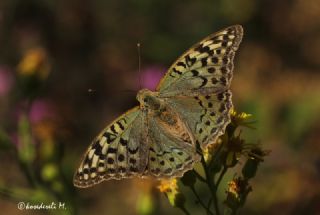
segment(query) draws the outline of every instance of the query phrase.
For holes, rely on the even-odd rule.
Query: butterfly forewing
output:
[[[160,82],[157,89],[160,93],[160,96],[166,97],[170,97],[178,95],[195,95],[198,93],[208,94],[228,89],[232,78],[233,64],[233,60],[236,49],[237,50],[242,38],[243,32],[241,25],[235,25],[213,34],[203,40],[199,43],[195,45],[184,54],[171,66],[166,74]]]
[[[117,179],[126,178],[136,174],[141,174],[144,172],[145,160],[143,160],[141,155],[145,153],[145,144],[139,144],[145,140],[143,140],[146,133],[145,130],[143,113],[136,107],[121,116],[103,130],[94,140],[85,154],[80,166],[76,172],[74,178],[74,184],[78,187],[88,187],[101,182],[101,181],[111,179]]]

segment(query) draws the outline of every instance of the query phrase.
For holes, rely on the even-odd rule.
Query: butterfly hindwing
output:
[[[232,78],[233,60],[235,54],[243,35],[243,31],[241,25],[235,25],[213,34],[209,36],[191,48],[176,61],[168,70],[166,74],[160,82],[157,89],[162,97],[170,97],[178,95],[195,95],[198,93],[204,93],[206,94],[219,91],[222,89],[228,89]]]
[[[159,178],[181,177],[185,171],[190,170],[195,162],[199,161],[199,156],[196,152],[196,148],[191,134],[188,128],[172,109],[166,108],[166,111],[161,112],[155,116],[150,116],[148,119],[148,125],[149,129],[148,134],[149,147],[148,162],[145,175],[150,175]]]
[[[167,100],[169,105],[179,113],[179,114],[188,125],[190,127],[191,131],[195,138],[200,144],[202,148],[205,148],[209,143],[213,143],[219,135],[220,136],[224,131],[226,126],[230,121],[230,111],[232,107],[231,96],[230,89],[216,94],[206,95],[200,94],[196,96],[190,97],[185,96],[175,97]]]
[[[74,184],[78,187],[87,187],[92,186],[104,180],[127,178],[133,175],[138,175],[143,173],[146,162],[141,155],[145,154],[145,150],[146,144],[143,144],[146,132],[144,132],[145,127],[144,122],[143,113],[136,107],[121,116],[108,126],[97,136],[89,147],[74,177]]]

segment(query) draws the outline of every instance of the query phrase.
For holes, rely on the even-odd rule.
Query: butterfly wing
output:
[[[243,33],[243,28],[239,25],[234,25],[211,35],[192,47],[177,60],[169,69],[157,87],[157,89],[162,97],[170,97],[178,95],[196,95],[200,93],[207,94],[215,92],[219,92],[228,89],[232,78],[233,64],[233,59],[236,51],[242,39]]]
[[[167,73],[158,86],[159,96],[167,99],[168,104],[177,111],[183,120],[187,123],[195,137],[196,141],[204,148],[210,143],[213,143],[224,131],[226,126],[230,121],[230,117],[229,113],[232,107],[231,94],[229,88],[233,73],[233,61],[235,53],[242,39],[243,33],[243,28],[239,25],[234,25],[211,35],[195,45],[179,58],[169,69]]]
[[[187,123],[191,130],[194,136],[196,141],[198,141],[203,149],[210,143],[214,143],[219,136],[225,132],[225,128],[230,121],[230,116],[229,114],[232,107],[231,96],[230,90],[226,90],[219,93],[214,93],[210,95],[200,95],[192,97],[185,96],[181,96],[173,98],[167,100],[169,106],[170,106],[178,112],[183,121]]]
[[[169,69],[157,88],[160,98],[166,98],[167,109],[154,117],[149,117],[147,111],[143,111],[137,107],[125,113],[104,129],[94,140],[87,151],[74,177],[74,185],[78,187],[87,187],[92,186],[104,180],[128,178],[135,175],[142,176],[154,176],[158,178],[178,177],[191,168],[193,163],[200,159],[195,150],[195,141],[197,141],[204,147],[222,133],[230,120],[229,112],[232,107],[231,98],[231,92],[228,90],[232,76],[234,54],[237,49],[242,38],[242,26],[232,26],[206,38],[182,55]]]
[[[146,142],[146,130],[144,113],[137,107],[130,110],[118,118],[108,126],[97,136],[89,147],[79,167],[74,176],[74,185],[83,188],[92,186],[99,183],[104,180],[128,178],[134,175],[141,175],[144,173],[147,160],[146,159],[147,144],[140,144]]]
[[[200,160],[200,156],[196,153],[196,149],[193,137],[190,133],[190,130],[184,122],[180,119],[178,114],[168,107],[165,110],[160,112],[156,115],[149,115],[148,120],[148,136],[149,146],[148,161],[145,174],[146,176],[150,175],[159,179],[165,178],[180,177],[188,170],[192,169],[194,163]]]
[[[103,130],[95,139],[85,154],[83,159],[74,177],[74,185],[81,188],[89,187],[99,183],[105,180],[129,178],[133,176],[152,176],[158,179],[182,176],[184,172],[192,168],[194,162],[198,161],[199,157],[196,152],[195,145],[189,130],[176,113],[169,109],[158,114],[159,116],[147,117],[148,110],[141,111],[137,106],[121,116]]]

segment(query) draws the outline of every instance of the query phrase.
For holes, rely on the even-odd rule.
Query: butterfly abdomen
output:
[[[175,138],[180,140],[193,146],[193,142],[192,135],[186,124],[182,121],[179,115],[173,110],[167,106],[166,107],[163,103],[163,108],[158,110],[156,114],[157,120],[157,122]]]

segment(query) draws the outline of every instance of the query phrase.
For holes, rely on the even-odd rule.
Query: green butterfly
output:
[[[136,96],[141,105],[134,108],[122,115],[105,128],[93,141],[86,152],[82,161],[74,176],[74,185],[81,188],[93,186],[105,180],[129,178],[135,176],[143,177],[152,176],[158,179],[180,177],[188,170],[192,169],[194,163],[201,159],[195,148],[198,143],[203,150],[209,144],[214,143],[219,136],[224,133],[226,126],[230,121],[230,111],[233,107],[231,99],[232,94],[229,88],[233,73],[233,58],[243,37],[243,29],[239,24],[222,30],[209,36],[192,47],[174,62],[160,82],[155,92],[145,89],[140,90]]]

